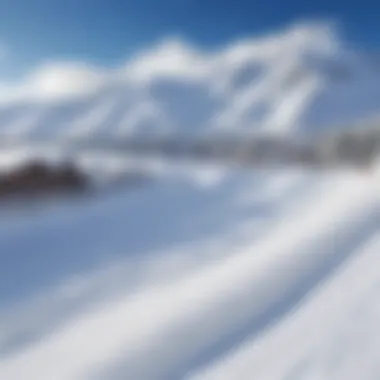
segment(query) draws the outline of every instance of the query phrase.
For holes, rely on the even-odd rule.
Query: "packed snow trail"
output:
[[[3,357],[0,363],[0,377],[12,380],[27,377],[32,380],[63,379],[180,379],[222,356],[246,337],[253,336],[253,340],[263,339],[262,334],[280,324],[302,299],[321,282],[327,281],[329,273],[357,250],[377,229],[378,219],[374,190],[368,186],[368,181],[352,175],[343,175],[336,178],[326,178],[317,185],[310,188],[307,196],[301,197],[291,210],[283,213],[271,228],[270,233],[254,238],[230,253],[206,262],[195,270],[184,272],[182,276],[142,287],[131,293],[119,294],[71,316],[54,331],[43,339]]]

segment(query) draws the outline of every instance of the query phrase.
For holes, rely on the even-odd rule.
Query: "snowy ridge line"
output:
[[[84,62],[64,62],[46,63],[32,71],[23,83],[11,85],[0,85],[0,130],[13,135],[38,134],[53,135],[57,133],[68,136],[101,134],[105,131],[118,136],[144,132],[160,133],[177,129],[187,132],[225,131],[287,133],[294,135],[317,135],[320,131],[339,130],[362,121],[366,124],[380,114],[379,62],[376,56],[351,49],[335,27],[321,22],[316,24],[296,23],[263,37],[237,41],[214,52],[207,52],[180,39],[163,41],[114,69],[95,67]]]
[[[221,355],[215,345],[228,341],[245,326],[250,334],[262,332],[281,315],[292,309],[299,298],[327,276],[328,272],[342,261],[374,231],[377,220],[373,218],[374,201],[365,183],[350,179],[329,182],[322,193],[316,194],[301,205],[291,224],[282,222],[274,229],[271,237],[264,239],[219,263],[214,264],[176,282],[137,293],[132,297],[108,303],[76,317],[47,339],[5,360],[0,363],[0,375],[10,380],[21,378],[27,372],[30,379],[72,379],[103,378],[152,380],[182,378],[188,372],[199,366],[199,358],[206,352],[209,359]],[[86,346],[79,359],[72,348],[82,341]],[[102,333],[104,325],[118,333]],[[276,278],[268,273],[277,273]]]

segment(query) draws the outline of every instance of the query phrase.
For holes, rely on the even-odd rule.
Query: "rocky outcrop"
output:
[[[24,197],[50,195],[66,193],[81,192],[85,190],[89,187],[89,179],[72,164],[65,164],[53,167],[39,161],[35,161],[6,173],[0,174],[0,198],[11,197]]]

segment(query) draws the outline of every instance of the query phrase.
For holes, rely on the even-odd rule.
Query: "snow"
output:
[[[281,378],[298,357],[288,351],[288,362],[283,354],[264,360],[272,348],[259,349],[261,342],[274,341],[273,346],[288,344],[287,326],[307,314],[309,318],[294,327],[303,345],[322,344],[318,336],[305,340],[304,323],[318,324],[324,332],[341,312],[333,301],[321,304],[319,287],[329,295],[330,283],[341,279],[333,273],[349,271],[353,260],[368,256],[365,242],[375,235],[378,223],[376,191],[367,179],[354,174],[326,175],[317,176],[299,172],[287,173],[229,173],[216,168],[192,169],[192,177],[180,178],[173,169],[162,182],[129,195],[123,192],[82,205],[73,205],[64,211],[59,208],[25,218],[23,222],[2,221],[0,242],[2,255],[1,298],[3,306],[0,341],[0,377],[10,379],[28,378],[42,379],[131,378],[135,379],[208,378],[230,378],[246,367],[239,377]],[[208,176],[212,177],[207,185],[194,179]],[[277,329],[285,338],[273,338]],[[280,361],[274,374],[273,359]],[[296,353],[302,357],[306,351],[300,348]],[[361,300],[345,296],[350,303]],[[316,313],[308,312],[315,303]],[[317,315],[326,312],[325,320]],[[369,262],[374,277],[376,271]],[[347,293],[343,286],[341,296]]]
[[[0,87],[0,130],[5,133],[15,133],[25,131],[48,134],[88,135],[145,130],[151,131],[178,130],[191,133],[222,129],[237,132],[271,131],[295,133],[313,131],[377,117],[380,109],[379,93],[380,73],[376,56],[352,50],[335,28],[328,24],[306,24],[292,26],[266,36],[238,41],[212,52],[204,51],[179,38],[165,40],[114,68],[104,69],[80,62],[47,62],[34,69],[23,82]],[[19,106],[18,112],[3,118],[9,110]]]
[[[61,380],[111,379],[154,380],[293,379],[374,380],[379,378],[378,356],[380,339],[377,326],[380,275],[377,254],[380,247],[379,165],[371,175],[350,171],[310,172],[306,170],[229,168],[217,165],[113,156],[80,157],[81,164],[100,178],[115,176],[127,168],[141,168],[153,174],[152,180],[138,187],[113,189],[91,199],[68,200],[22,211],[2,208],[0,227],[0,379]],[[217,52],[202,52],[177,40],[167,40],[151,51],[145,51],[116,72],[106,72],[84,65],[48,65],[47,74],[41,69],[26,84],[18,85],[1,101],[0,126],[2,132],[79,135],[109,132],[121,135],[147,129],[207,132],[219,128],[300,133],[370,118],[378,109],[375,71],[370,73],[362,58],[349,52],[327,25],[301,24],[259,39],[242,41]],[[3,151],[0,162],[4,168],[21,163],[31,152]],[[356,75],[338,83],[330,75],[330,64],[337,62]],[[83,74],[83,92],[76,88],[76,79]],[[59,157],[60,152],[48,152],[50,159]],[[66,83],[59,92],[54,88],[61,83]]]

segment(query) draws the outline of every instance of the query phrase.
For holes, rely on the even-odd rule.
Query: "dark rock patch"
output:
[[[17,198],[28,198],[70,193],[81,193],[90,188],[90,182],[89,178],[72,164],[66,163],[59,166],[51,166],[41,161],[36,160],[26,164],[9,172],[0,174],[0,199]]]

